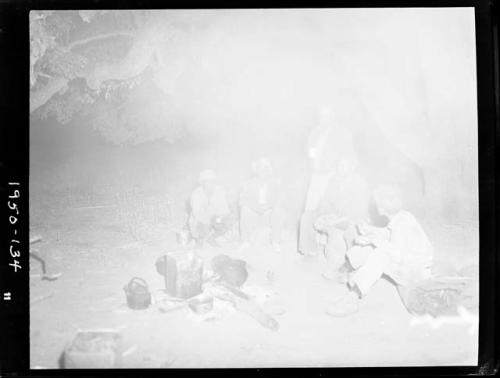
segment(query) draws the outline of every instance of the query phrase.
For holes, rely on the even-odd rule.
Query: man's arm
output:
[[[360,245],[372,245],[376,247],[379,247],[386,244],[390,241],[391,231],[386,227],[377,227],[369,225],[363,222],[356,225],[358,232],[361,235],[356,239],[356,243]]]
[[[433,247],[424,230],[416,218],[411,214],[409,213],[398,222],[398,227],[393,230],[391,240],[400,250],[407,252],[407,257],[411,259],[420,258],[423,260],[427,260],[432,259],[434,251],[433,252]]]

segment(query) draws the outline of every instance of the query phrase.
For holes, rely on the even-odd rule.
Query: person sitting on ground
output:
[[[210,170],[205,170],[200,173],[199,182],[200,185],[192,192],[189,203],[190,211],[188,219],[188,226],[192,237],[198,246],[202,246],[206,240],[211,246],[217,246],[216,239],[226,233],[229,227],[228,223],[230,216],[230,212],[226,197],[225,190],[216,183],[216,175],[214,171]]]
[[[356,312],[359,307],[359,302],[369,291],[372,286],[385,274],[395,283],[398,289],[410,286],[430,278],[434,252],[431,244],[423,228],[414,216],[410,212],[403,210],[401,190],[394,186],[382,186],[375,189],[373,196],[379,213],[389,219],[388,225],[384,228],[377,228],[363,224],[358,225],[360,235],[355,241],[356,245],[348,250],[347,255],[350,263],[354,270],[349,276],[347,284],[349,291],[347,295],[328,306],[327,313],[334,316],[344,316]]]
[[[262,158],[252,163],[253,176],[250,180],[244,183],[239,197],[240,215],[240,236],[243,243],[248,243],[252,242],[256,231],[259,229],[270,228],[270,241],[275,251],[279,251],[282,240],[282,233],[284,218],[283,210],[279,203],[282,196],[279,181],[273,177],[273,169],[271,164],[268,159]]]
[[[325,195],[319,204],[318,217],[314,224],[315,229],[325,235],[324,252],[328,266],[322,276],[331,280],[342,280],[346,272],[345,265],[346,261],[345,257],[348,247],[352,246],[353,241],[357,234],[355,225],[360,222],[368,222],[368,214],[370,193],[366,182],[357,169],[357,162],[354,156],[346,156],[339,160],[335,176],[330,179]]]

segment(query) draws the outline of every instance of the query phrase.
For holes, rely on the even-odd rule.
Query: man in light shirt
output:
[[[359,307],[360,300],[368,293],[370,289],[384,274],[391,278],[398,288],[411,286],[430,278],[434,251],[432,246],[423,228],[414,216],[410,212],[403,210],[401,190],[394,186],[381,186],[376,189],[373,195],[379,213],[389,219],[388,225],[383,228],[378,228],[364,224],[357,225],[360,235],[355,241],[357,245],[352,248],[346,253],[350,263],[355,270],[350,275],[348,281],[349,292],[346,296],[328,306],[327,313],[334,316],[344,316],[356,312]]]
[[[240,232],[241,240],[245,243],[251,243],[256,231],[260,229],[270,229],[270,241],[275,251],[279,251],[282,240],[282,233],[284,218],[284,212],[281,205],[283,195],[279,181],[273,177],[273,169],[268,159],[262,158],[252,163],[253,177],[243,184],[239,199],[240,213]]]
[[[216,184],[216,175],[214,171],[210,170],[205,170],[200,173],[199,182],[199,186],[192,192],[189,203],[190,207],[190,212],[188,220],[189,229],[198,246],[202,246],[205,241],[209,242],[213,246],[217,246],[216,238],[223,235],[228,229],[228,220],[230,213],[225,191],[222,187]]]

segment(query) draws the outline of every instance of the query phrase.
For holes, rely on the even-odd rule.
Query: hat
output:
[[[199,180],[200,182],[203,181],[215,180],[216,179],[216,175],[214,171],[209,169],[205,170],[204,169],[201,173],[200,171]]]

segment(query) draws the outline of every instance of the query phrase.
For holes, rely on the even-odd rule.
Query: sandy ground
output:
[[[448,323],[436,328],[425,322],[415,324],[415,320],[404,308],[394,287],[386,280],[379,281],[364,300],[358,313],[345,318],[332,318],[324,312],[327,302],[345,293],[344,286],[324,280],[321,275],[324,265],[323,257],[306,258],[297,254],[293,234],[290,229],[282,251],[277,253],[264,246],[244,249],[216,250],[208,247],[197,253],[206,260],[219,253],[226,253],[246,260],[249,265],[249,278],[243,289],[259,287],[272,293],[286,311],[275,317],[280,326],[278,331],[267,330],[251,317],[228,306],[219,305],[219,317],[208,321],[186,309],[162,314],[155,304],[145,310],[135,311],[128,308],[123,288],[133,276],[145,278],[154,294],[160,293],[164,286],[163,278],[157,273],[154,265],[157,257],[176,248],[175,235],[168,225],[159,226],[155,233],[161,237],[147,243],[134,240],[117,218],[113,208],[40,207],[32,200],[31,233],[43,235],[44,241],[39,245],[42,255],[48,259],[49,270],[62,272],[62,276],[55,282],[43,281],[36,275],[40,273],[39,265],[31,263],[30,296],[32,300],[48,294],[52,296],[32,305],[30,332],[30,362],[32,368],[57,368],[62,350],[78,329],[113,328],[121,331],[126,355],[123,362],[124,368],[273,367],[307,366],[311,367],[370,366],[477,365],[478,333],[467,323]],[[457,226],[439,230],[429,222],[430,238],[436,242],[440,253],[437,260],[451,262],[452,268],[476,261],[477,257],[464,240],[474,244],[474,237],[464,234],[464,229]],[[267,271],[274,271],[274,281],[266,280]]]

